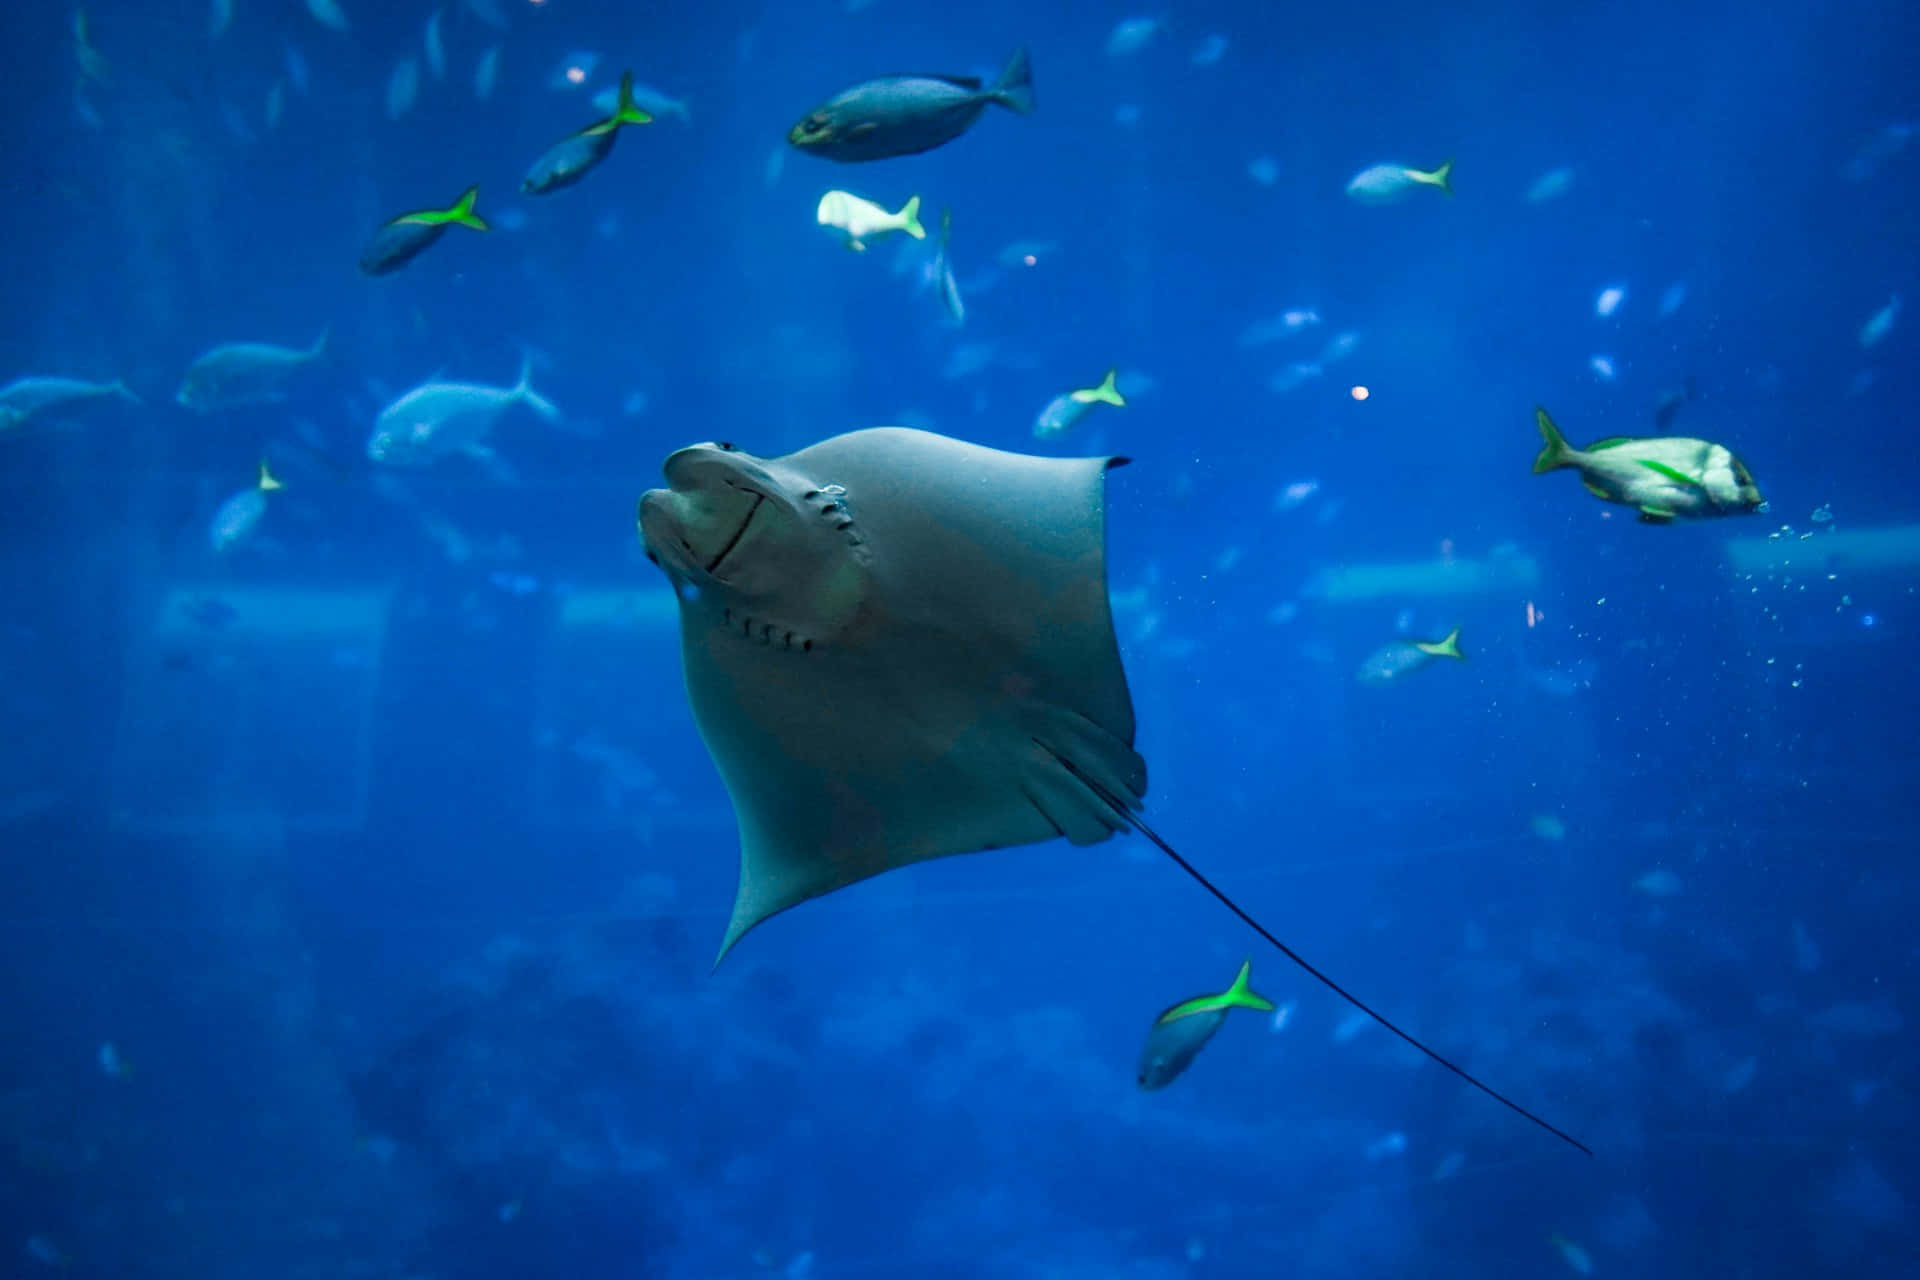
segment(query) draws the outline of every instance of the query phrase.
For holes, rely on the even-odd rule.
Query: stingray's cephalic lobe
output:
[[[666,487],[645,493],[638,514],[645,549],[677,587],[687,686],[696,722],[729,791],[740,827],[740,885],[720,956],[771,915],[887,870],[937,857],[1063,838],[1083,846],[1133,827],[1279,950],[1423,1053],[1570,1143],[1575,1141],[1491,1090],[1352,997],[1259,924],[1140,819],[1147,778],[1107,596],[1103,483],[1116,458],[1046,458],[1000,451],[913,429],[878,428],[840,435],[780,458],[758,458],[726,442],[689,447],[665,460]]]

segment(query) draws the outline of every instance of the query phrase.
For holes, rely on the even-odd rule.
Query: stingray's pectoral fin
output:
[[[1130,828],[1129,813],[1142,803],[1146,782],[1145,760],[1126,743],[1100,726],[1069,709],[1050,705],[1040,708],[1040,720],[1031,727],[1036,752],[1033,766],[1021,775],[1022,791],[1061,836],[1078,846],[1097,843]]]

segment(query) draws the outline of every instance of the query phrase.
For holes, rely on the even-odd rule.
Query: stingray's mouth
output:
[[[753,502],[733,534],[705,568],[705,572],[711,577],[717,577],[717,572],[720,566],[743,539],[753,521],[755,515],[766,499],[764,494],[753,493]]]

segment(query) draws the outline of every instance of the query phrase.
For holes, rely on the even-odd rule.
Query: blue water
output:
[[[441,5],[447,73],[390,119],[388,76],[421,49],[431,6],[345,0],[346,33],[294,4],[243,0],[216,41],[204,5],[89,4],[83,69],[69,11],[39,5],[6,17],[7,307],[0,374],[123,379],[144,401],[75,405],[0,437],[5,1046],[0,1056],[0,1266],[6,1274],[138,1277],[849,1277],[1894,1276],[1920,1257],[1915,822],[1920,457],[1913,317],[1863,343],[1870,316],[1920,291],[1918,20],[1898,5],[1351,6],[1024,4]],[[1137,836],[951,858],[888,874],[778,917],[711,969],[736,881],[734,816],[687,707],[667,583],[640,552],[633,505],[675,447],[720,438],[765,457],[888,421],[1021,451],[1131,456],[1108,480],[1108,565],[1156,828],[1272,930],[1390,1018],[1594,1149],[1583,1156],[1396,1042],[1276,954]],[[1734,448],[1769,497],[1765,514],[1658,528],[1530,466],[1539,403],[1578,441],[1652,433],[1655,404],[1692,381],[1672,429]],[[785,130],[832,92],[883,71],[991,75],[1024,42],[1039,101],[925,155],[845,168],[788,149]],[[489,464],[458,456],[402,473],[366,458],[377,410],[434,376],[510,386],[524,359],[563,420],[509,413]],[[896,265],[896,237],[852,255],[813,223],[827,188],[951,211],[964,328]],[[522,198],[518,178],[627,66],[690,110],[633,130],[578,188]],[[184,367],[219,341],[314,342],[328,346],[280,403],[200,416],[172,403]],[[1182,1079],[1142,1093],[1134,1064],[1157,1011],[1227,984],[1243,957],[1285,1017],[1237,1012]],[[488,234],[456,228],[401,273],[370,280],[354,264],[376,226],[477,185]],[[1454,159],[1453,189],[1368,208],[1342,192],[1361,168]],[[284,483],[250,537],[216,554],[207,524],[264,458]],[[1115,365],[1131,403],[1036,441],[1039,409]],[[1356,678],[1371,653],[1459,628],[1465,653],[1378,688]],[[602,55],[580,91],[547,85],[573,50]],[[1319,318],[1270,343],[1242,336],[1292,308]],[[1127,17],[1165,18],[1140,49],[1107,52]],[[1355,599],[1337,585],[1382,564],[1399,576]],[[476,98],[475,63],[499,46],[498,88]],[[1565,192],[1531,202],[1535,181],[1566,167]]]

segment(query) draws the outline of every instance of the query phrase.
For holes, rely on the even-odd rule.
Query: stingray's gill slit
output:
[[[1352,994],[1289,947],[1207,878],[1125,804],[1065,756],[1035,738],[1035,744],[1047,752],[1215,898],[1305,972],[1400,1039],[1486,1095],[1570,1145],[1591,1156],[1592,1149],[1563,1130],[1524,1107],[1437,1052]]]

